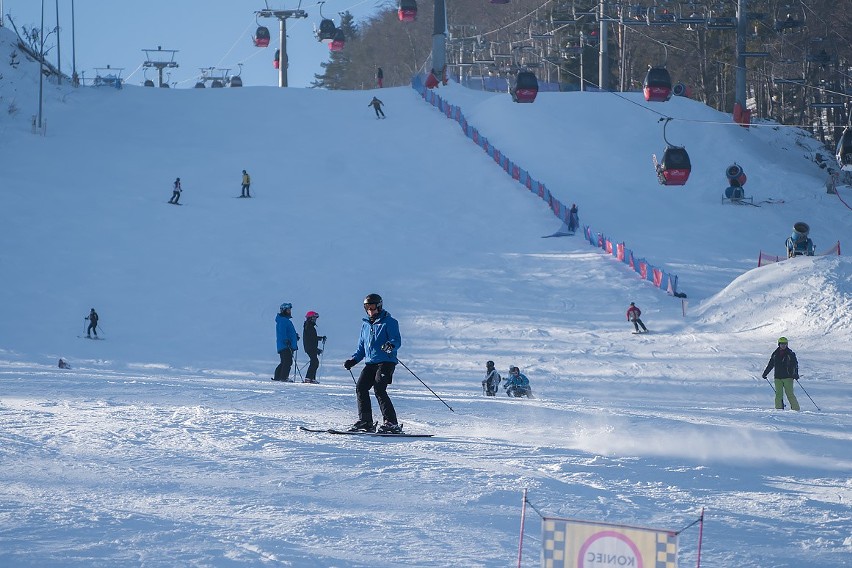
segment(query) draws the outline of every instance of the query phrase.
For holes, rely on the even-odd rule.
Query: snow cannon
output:
[[[807,238],[809,234],[809,225],[804,222],[796,222],[794,226],[791,238],[796,241],[802,240]]]
[[[809,225],[804,222],[796,222],[794,226],[792,234],[785,242],[789,258],[796,256],[813,256],[815,249],[813,242],[809,237]]]
[[[742,167],[735,163],[726,168],[726,176],[728,180],[730,185],[735,186],[744,186],[747,180],[747,176],[746,176]]]

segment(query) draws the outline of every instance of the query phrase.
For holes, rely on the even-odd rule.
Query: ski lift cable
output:
[[[217,66],[220,66],[227,56],[232,52],[239,42],[241,42],[245,36],[253,26],[256,26],[256,18],[255,21],[250,23],[237,38],[232,45],[227,51],[220,59],[217,64]]]
[[[555,1],[556,0],[545,0],[542,4],[525,15],[521,16],[515,20],[501,27],[489,31],[478,33],[473,36],[458,38],[462,40],[468,40],[495,34],[517,24],[534,15],[538,11]]]
[[[688,52],[689,50],[675,46],[671,44],[663,42],[644,33],[633,26],[624,26],[629,31],[638,34],[653,42],[679,51]],[[833,95],[852,100],[852,96],[842,92],[834,91],[813,85],[803,84],[802,87],[808,90],[818,90],[822,93]],[[761,77],[762,79],[771,80],[771,75],[768,75],[756,69],[748,69],[749,73]],[[715,59],[711,62],[736,70],[738,65]],[[848,77],[845,73],[838,71],[840,75]],[[805,52],[802,48],[796,46],[800,51]]]
[[[130,80],[136,72],[137,73],[143,66],[142,62],[141,64],[140,62],[139,66],[124,79],[125,82]]]

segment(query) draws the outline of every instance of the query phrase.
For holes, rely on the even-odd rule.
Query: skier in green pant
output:
[[[765,380],[769,372],[774,368],[775,384],[775,409],[784,409],[783,395],[786,394],[792,410],[799,411],[800,407],[793,390],[794,382],[799,379],[797,355],[788,347],[788,341],[786,337],[779,337],[778,346],[771,356],[762,376]]]

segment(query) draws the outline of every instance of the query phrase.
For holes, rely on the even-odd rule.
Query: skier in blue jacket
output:
[[[363,303],[367,316],[363,320],[357,349],[349,359],[345,361],[344,366],[348,371],[361,360],[365,360],[365,365],[356,383],[356,393],[359,419],[349,430],[372,432],[376,431],[369,394],[372,387],[384,420],[378,431],[385,433],[402,433],[402,427],[398,424],[396,412],[387,392],[387,388],[392,382],[393,373],[398,362],[397,352],[402,343],[398,322],[384,309],[381,296],[377,294],[368,294]]]
[[[280,364],[276,367],[274,376],[272,380],[278,381],[291,382],[289,377],[292,366],[294,351],[298,351],[298,343],[299,337],[291,320],[292,316],[291,312],[292,308],[292,303],[286,302],[281,304],[280,310],[275,319],[276,327],[277,351],[280,357]]]
[[[520,397],[524,396],[531,397],[532,395],[530,384],[528,378],[520,372],[519,368],[515,366],[510,366],[509,370],[509,374],[505,381],[504,387],[506,391],[507,396],[514,397]]]

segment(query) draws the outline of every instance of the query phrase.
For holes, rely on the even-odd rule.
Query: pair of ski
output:
[[[361,431],[353,431],[330,428],[331,429],[312,428],[300,426],[300,430],[313,433],[323,433],[341,435],[357,435],[375,437],[394,437],[398,438],[402,437],[409,438],[421,438],[432,437],[434,434],[412,434],[404,432],[396,433],[371,432]]]

